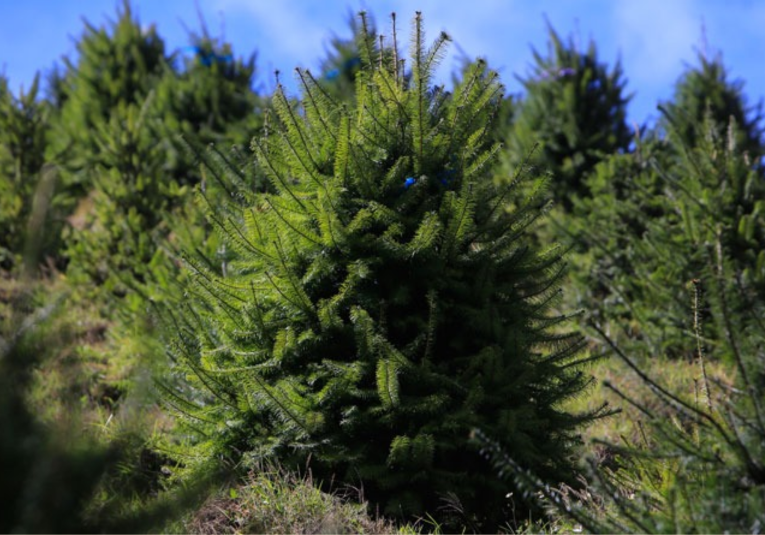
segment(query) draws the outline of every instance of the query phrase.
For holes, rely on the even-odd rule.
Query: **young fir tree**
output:
[[[725,67],[719,55],[711,60],[702,54],[698,54],[699,66],[687,69],[675,87],[674,99],[664,105],[673,119],[670,131],[680,138],[680,142],[690,146],[698,145],[698,139],[703,135],[696,126],[709,118],[717,127],[716,136],[723,137],[732,117],[736,123],[736,143],[740,150],[748,153],[753,160],[763,156],[763,134],[761,105],[749,106],[743,91],[744,84],[741,80],[730,81]],[[665,127],[669,126],[666,117],[662,122]]]
[[[222,276],[189,255],[195,277],[182,315],[173,314],[178,385],[166,384],[166,401],[187,424],[193,438],[182,452],[204,459],[230,458],[250,466],[264,460],[277,460],[294,469],[309,464],[319,480],[363,486],[365,496],[387,514],[405,516],[429,513],[455,530],[455,507],[464,512],[458,521],[489,531],[507,519],[507,487],[469,444],[469,431],[483,426],[526,465],[559,480],[571,480],[571,455],[579,426],[595,415],[572,415],[560,409],[562,401],[581,392],[588,382],[576,360],[581,338],[558,327],[565,318],[548,314],[557,297],[562,268],[558,250],[539,251],[531,246],[524,232],[537,215],[528,206],[509,213],[503,203],[516,184],[495,185],[489,165],[500,147],[488,144],[492,117],[503,93],[495,75],[476,62],[451,94],[432,86],[433,72],[450,38],[444,33],[426,49],[420,15],[413,19],[410,78],[402,75],[394,30],[390,46],[382,50],[361,14],[363,69],[357,74],[355,106],[334,102],[309,72],[297,70],[303,96],[296,107],[279,86],[273,104],[279,118],[253,145],[275,192],[253,196],[242,187],[243,206],[210,207],[210,217],[237,255]]]
[[[179,205],[187,189],[173,178],[167,165],[168,144],[160,142],[155,118],[150,116],[151,100],[147,100],[143,106],[132,104],[114,110],[108,122],[99,124],[99,129],[91,133],[92,139],[97,142],[100,162],[91,169],[93,179],[87,212],[79,219],[71,218],[72,226],[67,236],[68,276],[76,282],[95,284],[95,288],[121,295],[126,293],[125,283],[134,280],[139,283],[146,283],[152,259],[157,250],[156,243],[166,213]]]
[[[184,48],[187,53],[170,62],[177,63],[180,59],[180,65],[167,72],[157,86],[155,107],[167,131],[166,137],[177,140],[182,136],[188,142],[203,145],[214,143],[227,152],[232,145],[248,147],[251,139],[261,129],[265,104],[253,88],[255,69],[255,53],[246,60],[234,57],[231,46],[211,37],[203,23],[201,35],[190,33],[190,46]],[[178,152],[188,160],[187,151],[182,149]],[[198,174],[198,170],[193,169],[192,173]]]
[[[734,250],[724,242],[722,229],[711,219],[706,226],[711,240],[704,252],[704,260],[708,265],[707,277],[691,281],[687,286],[687,298],[695,304],[691,312],[694,324],[701,321],[703,307],[708,307],[715,323],[723,327],[711,338],[703,338],[699,327],[692,349],[698,360],[697,375],[688,379],[684,391],[668,387],[664,379],[646,374],[638,362],[639,355],[627,353],[602,329],[596,328],[609,347],[648,388],[649,395],[646,399],[610,386],[627,403],[633,406],[640,414],[635,435],[643,437],[639,443],[607,443],[607,447],[617,455],[617,462],[606,468],[590,459],[587,492],[553,488],[519,465],[496,444],[482,436],[485,452],[498,469],[510,474],[525,491],[538,497],[545,506],[593,533],[758,533],[765,522],[765,394],[763,340],[763,299],[748,282],[749,276],[736,265]],[[709,358],[730,358],[735,368],[734,380],[707,375],[705,363]]]
[[[610,72],[605,64],[599,62],[595,44],[591,41],[586,52],[579,51],[572,38],[565,44],[551,26],[549,32],[548,56],[544,57],[537,50],[533,51],[535,63],[530,76],[521,80],[527,93],[521,102],[507,140],[506,161],[513,168],[521,166],[538,143],[540,147],[534,152],[531,163],[552,175],[554,185],[553,189],[554,199],[568,209],[572,206],[572,197],[589,195],[583,179],[598,162],[608,155],[628,149],[631,139],[630,131],[626,123],[626,107],[630,97],[625,97],[621,66],[618,62]]]
[[[146,74],[141,87],[149,92],[144,97],[139,91],[134,94],[136,101],[120,100],[103,116],[93,120],[85,146],[93,146],[92,153],[80,148],[84,158],[81,172],[88,174],[90,187],[87,199],[81,203],[67,236],[68,273],[72,279],[95,284],[96,290],[125,295],[133,284],[149,291],[150,282],[158,277],[166,281],[175,270],[161,251],[173,249],[164,241],[174,227],[196,225],[204,228],[203,218],[187,194],[189,186],[201,182],[196,155],[188,147],[214,142],[228,146],[232,143],[243,143],[259,125],[262,115],[257,108],[258,98],[252,88],[254,57],[247,63],[234,59],[229,44],[219,45],[205,33],[203,38],[195,39],[196,55],[177,73],[170,63],[162,63],[162,78]],[[137,30],[139,21],[131,19],[127,6],[118,26]],[[119,48],[122,33],[135,37],[135,32],[124,29],[104,38],[118,40],[113,45]]]
[[[639,142],[634,154],[614,156],[601,163],[588,180],[593,198],[578,200],[571,216],[561,222],[578,236],[585,252],[572,255],[573,271],[584,273],[577,281],[583,303],[596,303],[590,329],[605,349],[620,358],[648,388],[648,398],[610,387],[640,414],[635,435],[644,437],[642,443],[605,444],[618,458],[607,467],[591,461],[587,493],[551,489],[549,483],[520,466],[500,446],[484,436],[485,453],[529,493],[541,496],[546,505],[591,532],[757,532],[765,521],[765,466],[762,461],[765,430],[762,336],[765,331],[762,314],[765,297],[765,229],[762,165],[749,155],[763,152],[760,147],[748,145],[733,115],[723,129],[712,106],[707,106],[703,122],[692,122],[693,131],[689,133],[689,118],[680,110],[665,112],[666,139]],[[699,367],[684,391],[673,390],[662,377],[649,377],[641,364],[643,360],[667,355],[692,359]],[[734,380],[710,376],[706,364],[712,359],[729,364]],[[747,130],[759,131],[759,120],[753,119]]]
[[[77,45],[78,56],[76,65],[66,58],[66,72],[61,75],[62,107],[57,123],[51,133],[48,160],[61,165],[65,194],[76,199],[86,196],[93,180],[94,169],[102,162],[99,144],[92,133],[109,123],[113,111],[119,108],[123,110],[132,104],[140,106],[161,76],[166,59],[164,43],[153,27],[145,30],[133,15],[129,0],[124,0],[116,22],[111,22],[110,28],[97,28],[86,21],[86,29]]]
[[[38,185],[38,177],[43,168],[46,143],[45,135],[48,125],[49,109],[45,102],[38,99],[39,79],[38,74],[27,92],[22,91],[17,98],[9,90],[6,77],[0,76],[0,269],[10,269],[17,266],[23,252],[28,223],[32,210],[35,191]]]
[[[329,49],[325,51],[326,55],[320,64],[322,89],[338,102],[352,102],[355,97],[355,79],[357,74],[362,68],[362,55],[359,48],[363,45],[364,34],[356,16],[350,15],[348,25],[352,37],[345,39],[334,34]],[[376,34],[374,22],[371,18],[368,22],[371,34]]]
[[[688,115],[676,107],[667,110],[662,121],[666,132],[664,139],[648,137],[638,143],[634,153],[612,156],[597,166],[586,183],[593,194],[591,198],[578,199],[571,213],[557,218],[557,229],[573,237],[577,253],[571,256],[577,306],[585,306],[604,327],[627,326],[632,349],[643,355],[680,357],[689,354],[694,334],[690,319],[690,305],[684,285],[691,279],[703,278],[705,271],[705,248],[712,237],[703,231],[703,225],[712,220],[720,227],[723,241],[740,273],[745,273],[749,283],[761,296],[765,255],[761,253],[765,238],[762,229],[762,199],[765,194],[761,163],[756,156],[763,150],[745,140],[752,138],[742,133],[761,131],[757,117],[747,117],[743,131],[732,115],[725,128],[716,120],[723,112],[709,105],[703,122],[694,122],[691,135]],[[705,322],[703,334],[714,338],[720,334],[713,322]],[[740,100],[733,108],[746,108]]]

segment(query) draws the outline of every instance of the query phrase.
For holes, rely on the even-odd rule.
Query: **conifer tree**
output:
[[[188,53],[180,55],[181,66],[167,72],[157,85],[155,107],[167,132],[165,136],[176,140],[182,136],[189,142],[201,145],[214,143],[227,152],[232,145],[248,147],[252,136],[258,132],[262,123],[265,104],[253,88],[255,72],[255,53],[246,60],[235,58],[230,44],[211,37],[203,23],[201,35],[191,33],[189,37],[191,44],[183,49]],[[189,159],[185,151],[181,150],[181,155]]]
[[[133,104],[114,110],[108,122],[99,124],[99,129],[91,134],[93,139],[99,143],[99,163],[92,168],[93,182],[87,212],[72,221],[73,225],[67,236],[67,255],[70,260],[68,275],[74,281],[94,283],[97,290],[102,286],[105,291],[121,295],[126,293],[125,283],[134,280],[139,283],[146,283],[152,259],[157,249],[156,243],[165,214],[180,204],[187,188],[171,177],[167,164],[168,141],[160,142],[155,118],[150,115],[151,99],[140,106]]]
[[[262,120],[259,99],[253,89],[254,56],[246,63],[234,58],[229,44],[218,44],[204,29],[202,37],[191,36],[195,53],[177,72],[161,53],[163,47],[157,47],[157,73],[145,71],[142,78],[114,81],[124,85],[117,99],[104,101],[101,111],[90,123],[86,143],[78,148],[82,166],[76,173],[88,175],[88,195],[70,221],[72,225],[66,232],[68,272],[71,279],[117,295],[126,295],[130,286],[137,285],[147,292],[152,278],[167,279],[174,270],[163,252],[171,248],[165,239],[173,232],[172,227],[204,225],[200,214],[187,194],[190,186],[201,182],[196,155],[188,147],[218,142],[221,152],[229,151],[232,143],[242,144],[258,129]],[[127,4],[110,36],[104,31],[80,46],[84,49],[110,47],[119,50],[126,46],[133,51],[148,36],[162,44],[158,36],[139,32],[139,22],[133,19]],[[69,104],[79,93],[68,98],[62,114],[87,111]],[[77,80],[91,67],[82,61],[73,77]],[[103,90],[85,83],[83,91]]]
[[[478,433],[486,454],[525,491],[536,496],[553,512],[577,523],[588,533],[731,533],[758,532],[765,521],[765,469],[763,445],[765,441],[765,384],[762,379],[765,359],[761,348],[765,326],[763,322],[763,300],[747,282],[748,276],[738,268],[723,240],[723,233],[716,233],[703,259],[710,264],[709,277],[692,281],[687,287],[688,297],[695,302],[692,314],[697,322],[703,308],[708,308],[716,323],[724,327],[709,338],[702,338],[700,330],[694,343],[698,364],[696,377],[689,377],[685,389],[671,389],[663,378],[646,374],[638,362],[639,355],[626,352],[602,329],[595,327],[612,352],[648,387],[646,399],[607,385],[640,413],[635,434],[643,439],[636,443],[621,442],[605,444],[617,458],[608,468],[589,458],[588,486],[586,493],[553,487],[515,462],[498,444]],[[735,380],[711,376],[706,373],[705,360],[723,356],[731,358],[736,371]]]
[[[578,427],[594,414],[574,415],[561,410],[561,401],[577,394],[588,382],[577,364],[580,337],[557,327],[565,318],[548,313],[557,296],[562,267],[558,249],[540,251],[532,247],[524,232],[537,216],[528,203],[509,213],[503,205],[516,184],[495,185],[490,166],[500,146],[490,144],[491,120],[503,94],[496,75],[478,61],[451,94],[432,85],[432,76],[450,38],[443,33],[427,48],[419,13],[412,24],[411,78],[402,72],[395,30],[383,49],[361,13],[361,69],[357,75],[355,105],[334,101],[309,71],[296,70],[303,94],[297,106],[279,87],[272,103],[279,120],[252,143],[275,191],[257,195],[240,186],[241,205],[210,206],[210,216],[236,255],[224,273],[216,273],[191,254],[187,259],[195,274],[182,316],[171,311],[177,377],[165,385],[167,404],[176,410],[193,438],[182,451],[187,462],[194,455],[202,461],[224,457],[249,466],[275,459],[291,468],[309,466],[320,479],[358,486],[385,514],[405,516],[429,513],[454,530],[455,507],[463,512],[458,522],[489,531],[506,519],[506,486],[468,444],[472,427],[485,427],[528,466],[565,481],[572,477],[570,458]],[[210,171],[232,190],[242,177],[218,159]]]
[[[38,100],[39,75],[37,75],[29,89],[16,97],[10,91],[5,77],[0,76],[0,268],[9,269],[16,265],[23,251],[29,217],[32,211],[33,197],[38,184],[38,177],[43,167],[46,142],[45,136],[48,125],[49,110],[46,102]]]
[[[324,59],[320,63],[322,87],[336,101],[342,101],[351,102],[355,97],[355,79],[358,72],[363,68],[360,48],[363,44],[364,34],[356,16],[350,15],[348,25],[352,37],[345,39],[334,34]],[[370,33],[376,34],[374,21],[369,18]]]
[[[524,163],[535,145],[540,144],[531,163],[550,173],[554,182],[553,192],[555,199],[568,209],[572,206],[572,196],[589,195],[583,179],[600,160],[611,154],[628,149],[632,137],[626,123],[626,107],[630,97],[624,95],[624,84],[621,67],[618,62],[612,70],[598,60],[596,45],[591,41],[586,52],[579,50],[572,37],[565,43],[553,29],[549,27],[548,55],[544,56],[533,50],[534,62],[531,75],[521,80],[526,90],[507,140],[508,148],[505,156],[512,169]]]
[[[62,106],[60,118],[51,136],[48,160],[63,166],[62,178],[67,192],[76,198],[86,196],[93,178],[93,170],[100,162],[100,146],[91,133],[109,123],[113,110],[126,108],[132,104],[141,106],[162,73],[166,59],[164,43],[153,26],[145,30],[133,14],[129,0],[124,0],[116,21],[110,22],[110,28],[97,28],[85,20],[86,29],[77,45],[78,56],[76,65],[66,58],[66,71],[61,76]]]
[[[765,468],[763,464],[763,392],[762,314],[765,273],[762,165],[749,155],[762,153],[760,147],[748,145],[733,115],[724,129],[717,121],[719,111],[707,105],[703,121],[695,122],[677,106],[665,112],[666,137],[640,140],[633,154],[615,155],[600,163],[587,180],[593,197],[577,200],[573,212],[558,223],[574,232],[581,249],[571,257],[581,302],[591,308],[590,332],[601,344],[601,349],[617,357],[648,387],[647,399],[606,384],[641,415],[635,433],[643,442],[604,444],[617,458],[606,467],[590,459],[587,493],[551,486],[553,482],[526,470],[486,434],[477,433],[488,457],[528,493],[541,496],[546,506],[591,532],[683,533],[757,531],[765,520]],[[698,366],[683,392],[671,389],[663,377],[652,377],[644,371],[643,360],[665,356],[685,358]],[[708,375],[707,365],[712,359],[728,364],[733,380]],[[748,131],[759,131],[759,120],[753,119]]]
[[[765,241],[761,211],[765,189],[760,162],[750,156],[750,150],[757,154],[761,149],[739,147],[741,131],[732,117],[727,129],[721,129],[710,109],[704,121],[694,127],[695,146],[686,144],[687,118],[666,113],[667,137],[662,139],[648,137],[639,142],[635,153],[613,156],[598,165],[586,182],[594,196],[577,200],[570,216],[557,217],[557,228],[571,237],[577,252],[570,257],[573,264],[575,306],[584,306],[604,328],[623,326],[628,336],[618,342],[630,341],[632,350],[642,355],[680,357],[692,354],[694,333],[685,285],[691,280],[709,277],[705,248],[712,243],[718,230],[727,253],[758,295],[764,296],[762,283],[765,258],[761,251]],[[705,320],[702,335],[714,338],[721,332],[719,325]]]
[[[686,71],[677,83],[673,100],[663,104],[669,114],[663,118],[662,126],[669,127],[670,133],[678,136],[681,142],[688,146],[696,146],[703,132],[699,132],[698,125],[705,121],[712,121],[716,126],[716,137],[724,137],[732,118],[736,124],[735,141],[740,150],[748,153],[753,160],[763,156],[763,134],[761,105],[749,106],[743,91],[744,83],[740,80],[729,81],[727,70],[719,55],[710,60],[700,52],[698,56],[699,65]],[[668,116],[673,117],[672,125],[668,124]]]

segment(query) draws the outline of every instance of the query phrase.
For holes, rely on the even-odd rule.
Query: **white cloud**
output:
[[[706,25],[711,50],[722,50],[734,76],[741,76],[753,83],[747,89],[761,89],[765,82],[755,50],[762,50],[761,28],[765,23],[765,7],[755,2],[730,0],[724,4],[715,0],[592,0],[573,2],[554,0],[471,0],[467,3],[438,0],[328,0],[322,3],[297,0],[207,0],[207,6],[225,12],[228,23],[239,25],[240,39],[243,34],[258,51],[258,65],[268,79],[274,67],[283,70],[285,85],[292,88],[290,71],[293,66],[316,67],[332,35],[349,36],[347,16],[364,8],[373,15],[381,33],[390,34],[390,12],[397,12],[400,47],[408,47],[411,21],[415,11],[423,11],[427,43],[445,29],[456,41],[438,73],[438,78],[447,83],[463,51],[470,58],[486,56],[491,66],[499,71],[510,92],[522,90],[513,76],[524,74],[532,60],[530,44],[544,55],[547,39],[544,16],[565,39],[572,33],[584,47],[591,37],[597,43],[600,60],[611,65],[620,57],[630,92],[636,92],[630,113],[638,121],[654,115],[657,102],[671,98],[674,85],[688,64],[695,64],[695,50],[702,46],[702,24]]]
[[[308,66],[321,56],[321,45],[325,40],[329,32],[329,26],[337,24],[335,14],[337,5],[334,10],[328,9],[323,15],[320,10],[308,10],[305,3],[298,0],[281,0],[277,2],[270,0],[214,0],[215,8],[224,12],[229,19],[245,16],[251,19],[252,33],[256,35],[261,54],[282,60],[285,64],[274,66],[283,70],[297,66]]]

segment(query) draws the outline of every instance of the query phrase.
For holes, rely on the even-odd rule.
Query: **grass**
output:
[[[622,409],[619,414],[598,420],[583,431],[583,439],[588,445],[595,439],[615,443],[626,441],[633,444],[640,439],[639,423],[642,418],[641,413],[615,393],[615,389],[645,403],[647,407],[660,414],[664,409],[650,389],[622,360],[614,355],[596,362],[589,371],[595,379],[595,386],[588,394],[573,399],[566,408],[574,412],[591,410],[607,401],[611,407]],[[701,404],[701,370],[698,362],[657,356],[653,358],[645,358],[640,361],[641,368],[647,375],[656,379],[670,391],[697,404]],[[725,384],[732,384],[734,380],[734,371],[731,367],[720,362],[707,359],[706,365],[709,376]]]
[[[47,354],[34,368],[27,402],[42,423],[87,436],[105,445],[132,426],[135,437],[148,436],[152,430],[163,434],[172,429],[172,423],[145,392],[151,373],[150,362],[163,352],[144,324],[128,325],[105,320],[94,305],[67,299],[63,314],[55,314],[45,328],[39,348]],[[310,472],[300,476],[271,465],[252,472],[239,482],[217,487],[185,516],[164,526],[164,532],[225,533],[401,533],[440,532],[440,527],[428,518],[401,526],[369,512],[358,491],[341,488],[330,494],[319,491]],[[589,372],[597,379],[595,388],[570,402],[565,409],[575,412],[587,411],[606,401],[624,412],[598,421],[583,431],[584,452],[607,464],[611,452],[599,442],[634,443],[640,439],[641,414],[604,385],[608,383],[638,399],[652,400],[650,389],[619,359],[615,357],[597,361]],[[124,498],[124,486],[150,492],[113,509],[120,511],[140,511],[166,497],[162,480],[163,461],[140,438],[133,445],[132,462],[121,466],[122,473],[112,473],[92,499],[91,511]],[[66,281],[54,276],[29,287],[6,275],[0,277],[0,322],[7,327],[17,313],[24,314],[68,292]],[[698,403],[700,371],[698,362],[657,358],[641,360],[642,369],[672,391]],[[524,533],[574,531],[577,527],[560,518],[538,522],[524,522],[515,530]],[[712,360],[707,362],[707,373],[728,385],[734,380],[730,368]],[[595,344],[590,351],[599,351]]]
[[[296,533],[307,534],[330,533],[395,533],[401,530],[389,521],[368,515],[366,504],[354,501],[351,496],[340,493],[328,494],[317,489],[310,472],[303,476],[291,473],[274,466],[268,466],[252,472],[238,485],[224,487],[212,496],[197,510],[182,522],[182,531],[207,535],[245,533]]]

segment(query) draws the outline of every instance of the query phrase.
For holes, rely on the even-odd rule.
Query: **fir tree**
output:
[[[49,108],[47,103],[38,99],[39,75],[37,75],[28,91],[22,91],[18,97],[13,96],[4,77],[0,77],[0,268],[9,269],[18,264],[23,251],[29,218],[32,212],[34,193],[38,185],[38,177],[43,168],[49,115]]]
[[[543,504],[558,515],[577,522],[584,530],[594,533],[730,533],[758,532],[765,521],[765,465],[763,461],[765,438],[765,383],[762,372],[765,359],[761,348],[765,326],[762,320],[763,300],[746,282],[748,277],[739,269],[718,232],[705,253],[705,261],[709,263],[709,278],[692,280],[687,286],[688,299],[695,303],[691,315],[697,323],[704,307],[709,307],[715,322],[724,327],[711,338],[702,338],[700,329],[692,342],[698,363],[697,376],[689,379],[685,391],[669,388],[662,377],[653,377],[643,371],[637,355],[628,353],[605,331],[596,326],[599,336],[607,342],[609,350],[625,363],[651,393],[646,400],[607,384],[640,414],[635,434],[643,441],[605,444],[618,458],[607,468],[590,459],[587,492],[553,487],[515,462],[500,446],[482,434],[478,435],[486,453],[498,469],[510,474],[525,491],[538,497]],[[736,370],[735,381],[707,375],[705,361],[723,355],[730,357]]]
[[[61,76],[61,115],[51,136],[48,160],[61,164],[64,169],[62,174],[67,193],[77,198],[86,195],[93,179],[93,169],[101,162],[99,144],[91,133],[108,124],[113,110],[134,105],[141,105],[162,73],[166,59],[164,43],[153,27],[145,30],[133,15],[129,0],[124,0],[116,21],[110,22],[110,28],[97,28],[86,21],[84,34],[77,43],[78,58],[76,65],[66,58],[66,71]]]
[[[587,308],[594,319],[606,329],[622,326],[625,334],[617,339],[621,344],[629,342],[631,350],[639,355],[681,357],[692,353],[694,333],[685,285],[689,280],[709,278],[705,248],[715,240],[717,231],[731,260],[758,296],[764,296],[765,255],[761,252],[765,242],[762,217],[763,178],[759,161],[752,158],[736,144],[740,131],[733,119],[727,130],[722,130],[709,113],[703,123],[696,125],[696,147],[683,143],[684,119],[667,114],[664,120],[670,131],[665,139],[647,138],[640,142],[635,153],[613,156],[598,165],[587,181],[594,197],[577,200],[571,215],[557,218],[559,234],[568,233],[577,251],[572,257],[575,290],[571,294],[578,302],[570,305]],[[705,320],[702,334],[711,338],[719,337],[721,326]]]
[[[336,101],[352,102],[355,98],[355,77],[364,68],[360,47],[364,46],[364,34],[357,17],[350,13],[348,20],[348,26],[351,33],[351,38],[342,38],[335,34],[331,40],[329,49],[325,50],[326,56],[320,61],[321,84],[324,91]],[[377,35],[374,20],[369,18],[367,22],[370,34]]]
[[[762,166],[749,155],[762,149],[739,147],[741,130],[732,116],[726,129],[721,128],[709,106],[703,119],[688,136],[686,115],[665,114],[663,121],[668,131],[665,139],[643,139],[633,154],[615,155],[601,163],[587,180],[594,196],[578,200],[571,215],[559,223],[573,231],[582,250],[571,256],[581,301],[593,312],[588,328],[602,350],[618,357],[647,388],[647,398],[605,384],[640,414],[635,433],[642,441],[603,444],[617,459],[606,466],[589,459],[586,493],[550,485],[555,482],[527,470],[488,435],[477,433],[488,457],[528,493],[539,496],[546,506],[593,533],[740,532],[757,531],[765,520],[765,468],[763,464],[763,392],[762,314],[765,273]],[[697,370],[684,391],[671,389],[663,378],[645,373],[644,360],[666,356],[695,361]],[[734,380],[709,375],[706,364],[714,359],[728,365]]]
[[[516,184],[494,185],[490,165],[500,147],[490,144],[491,120],[503,94],[496,75],[478,61],[451,94],[431,85],[433,73],[450,38],[444,33],[427,49],[419,13],[412,24],[411,77],[403,74],[394,30],[390,45],[382,48],[361,14],[361,69],[357,75],[355,105],[335,102],[308,71],[296,70],[303,96],[296,106],[279,87],[272,103],[279,120],[252,144],[275,192],[255,195],[241,186],[242,205],[210,206],[210,217],[237,255],[223,274],[211,271],[204,260],[187,257],[195,273],[183,315],[172,314],[177,382],[165,384],[166,400],[188,425],[193,441],[183,451],[205,461],[221,456],[250,465],[274,458],[294,469],[308,462],[320,479],[364,486],[364,493],[387,514],[403,516],[430,513],[454,528],[455,507],[464,512],[458,521],[483,529],[495,529],[504,519],[507,487],[469,445],[469,431],[484,426],[528,466],[565,481],[572,477],[570,458],[578,427],[594,415],[566,414],[559,403],[580,392],[588,382],[576,362],[581,339],[557,326],[566,318],[548,314],[557,297],[562,267],[558,250],[539,251],[531,246],[524,231],[537,215],[527,204],[510,213],[503,205]],[[241,177],[218,160],[211,173],[236,183]]]
[[[177,181],[167,176],[171,171],[167,166],[168,141],[159,142],[157,120],[150,115],[151,100],[147,100],[142,106],[131,104],[113,111],[110,121],[99,124],[99,129],[90,135],[99,145],[99,164],[90,169],[94,176],[93,187],[87,201],[87,211],[75,218],[71,218],[72,226],[67,234],[68,275],[74,282],[95,284],[95,290],[111,292],[117,295],[126,295],[126,285],[133,281],[146,284],[166,214],[181,203],[187,189]]]
[[[253,88],[255,72],[255,53],[245,61],[235,57],[231,45],[211,37],[203,23],[201,35],[190,33],[190,45],[178,53],[174,63],[180,62],[180,66],[168,71],[157,86],[155,107],[166,129],[166,137],[177,139],[182,136],[191,142],[201,145],[215,143],[225,152],[233,145],[248,147],[251,137],[261,128],[265,104]],[[187,156],[182,149],[181,156]]]
[[[726,67],[719,55],[710,60],[701,52],[698,56],[699,65],[686,71],[677,83],[673,100],[664,104],[673,124],[669,125],[665,115],[661,125],[668,128],[671,133],[678,136],[681,142],[688,146],[697,146],[702,135],[697,126],[705,121],[712,121],[716,126],[715,136],[724,137],[732,118],[736,125],[735,140],[740,151],[747,152],[752,160],[757,159],[763,155],[763,134],[761,105],[749,106],[743,91],[744,84],[741,80],[729,81]]]
[[[202,181],[195,152],[188,147],[212,143],[228,147],[233,143],[243,144],[260,125],[262,114],[258,107],[259,99],[252,88],[254,56],[246,63],[234,58],[229,44],[218,44],[204,29],[202,37],[192,36],[195,53],[178,72],[160,53],[157,58],[161,76],[148,71],[137,73],[143,76],[137,84],[132,78],[115,82],[123,83],[122,92],[111,90],[120,97],[103,102],[102,113],[91,120],[84,144],[78,147],[82,166],[76,173],[87,175],[88,194],[70,220],[71,226],[66,233],[68,273],[72,280],[121,296],[127,295],[129,286],[140,292],[161,292],[152,279],[167,280],[175,270],[165,254],[174,248],[166,240],[175,227],[198,225],[204,227],[203,218],[187,194],[189,187]],[[161,44],[158,35],[138,33],[139,21],[132,19],[127,4],[112,35],[86,36],[82,49],[111,47],[120,50],[126,46],[131,50],[148,35]],[[79,93],[68,99],[63,112],[88,111],[69,104]],[[90,68],[88,63],[80,64],[74,76],[77,81]],[[83,91],[104,90],[85,83]]]
[[[626,123],[626,107],[630,97],[625,97],[621,66],[618,62],[610,72],[605,64],[598,61],[596,45],[591,41],[586,52],[579,51],[572,38],[567,43],[549,26],[548,56],[543,56],[534,49],[534,62],[531,75],[521,80],[526,90],[508,137],[507,163],[514,169],[523,163],[537,143],[540,145],[531,162],[552,175],[555,185],[553,192],[556,200],[568,209],[572,206],[572,196],[585,196],[589,193],[584,183],[584,178],[600,160],[608,155],[629,149],[631,135]]]

